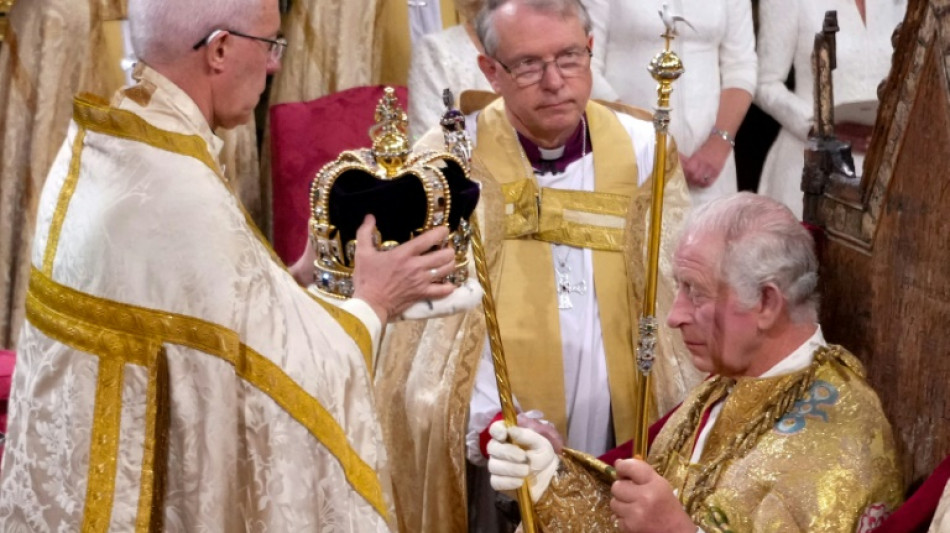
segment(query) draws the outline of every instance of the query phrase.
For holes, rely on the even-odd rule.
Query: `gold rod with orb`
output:
[[[660,15],[666,27],[664,35],[665,48],[652,59],[647,69],[658,83],[657,91],[658,99],[653,120],[656,139],[653,174],[651,211],[647,263],[646,283],[641,316],[639,320],[636,360],[638,371],[636,385],[636,397],[634,424],[633,455],[644,460],[647,456],[650,419],[650,402],[652,386],[652,368],[656,355],[658,324],[656,313],[656,302],[662,222],[663,199],[666,180],[666,163],[668,130],[671,110],[669,106],[673,83],[685,71],[680,58],[669,47],[675,36],[675,23],[684,20],[670,12],[665,3]]]

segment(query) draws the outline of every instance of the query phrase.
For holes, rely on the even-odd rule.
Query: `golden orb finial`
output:
[[[382,97],[377,105],[374,117],[376,124],[370,128],[370,135],[373,139],[372,150],[373,155],[378,164],[386,170],[387,177],[395,177],[403,167],[410,153],[410,145],[408,137],[408,122],[406,114],[400,107],[393,88],[387,86]]]

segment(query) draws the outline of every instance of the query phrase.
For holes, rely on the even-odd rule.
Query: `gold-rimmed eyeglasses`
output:
[[[589,71],[592,53],[589,47],[571,49],[561,52],[551,60],[543,60],[539,58],[530,58],[522,59],[510,67],[494,56],[493,59],[499,63],[505,71],[511,75],[519,87],[524,88],[540,82],[548,65],[553,64],[557,69],[560,75],[565,78],[577,77]]]
[[[240,37],[266,43],[268,44],[269,59],[273,61],[279,61],[288,43],[286,39],[282,37],[277,37],[273,39],[269,38],[255,36],[232,30],[226,30],[216,29],[211,32],[205,37],[193,45],[193,50],[197,50],[213,41],[219,35],[226,33]]]

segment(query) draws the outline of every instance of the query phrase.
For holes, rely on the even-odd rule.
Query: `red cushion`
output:
[[[12,377],[16,356],[15,352],[7,350],[0,350],[0,400],[5,400],[9,398],[12,382]]]
[[[353,88],[307,102],[298,102],[275,105],[270,110],[273,204],[273,247],[286,264],[297,260],[304,250],[307,236],[307,221],[309,217],[309,190],[312,179],[322,166],[333,160],[344,150],[370,147],[372,143],[367,131],[374,123],[375,106],[383,94],[384,86],[368,86]],[[406,87],[396,87],[396,96],[405,109],[407,99]]]
[[[876,529],[874,533],[903,533],[926,532],[934,515],[944,489],[950,477],[950,455],[939,464],[931,474],[909,498],[906,502],[893,513]]]
[[[7,419],[8,399],[10,395],[12,381],[12,377],[16,356],[15,352],[7,350],[0,350],[0,433],[5,434],[7,429]],[[3,447],[0,443],[0,455],[2,455]]]
[[[624,459],[630,459],[633,455],[633,440],[628,441],[606,452],[598,458],[606,464],[613,465],[617,460]],[[648,449],[649,449],[659,432],[665,425],[671,416],[679,409],[682,404],[678,404],[665,415],[651,425],[648,429]]]

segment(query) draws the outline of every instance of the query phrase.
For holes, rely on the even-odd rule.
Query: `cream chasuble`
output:
[[[221,148],[197,107],[183,92],[156,72],[144,67],[138,71],[142,83],[117,94],[112,108],[78,98],[66,141],[55,160],[41,198],[27,303],[27,321],[21,341],[10,406],[11,420],[0,482],[0,523],[10,530],[48,531],[389,531],[393,518],[387,461],[373,402],[371,332],[351,314],[315,300],[298,286],[263,240],[223,179],[217,155]]]
[[[4,44],[0,49],[0,347],[14,348],[22,322],[30,268],[30,250],[39,195],[53,160],[65,137],[72,111],[72,97],[78,93],[92,93],[103,96],[111,95],[126,82],[119,63],[126,54],[121,25],[126,15],[126,0],[21,0],[15,4],[9,15],[9,25]],[[255,127],[252,123],[221,133],[226,140],[221,160],[229,180],[257,221],[261,215],[260,185]]]

